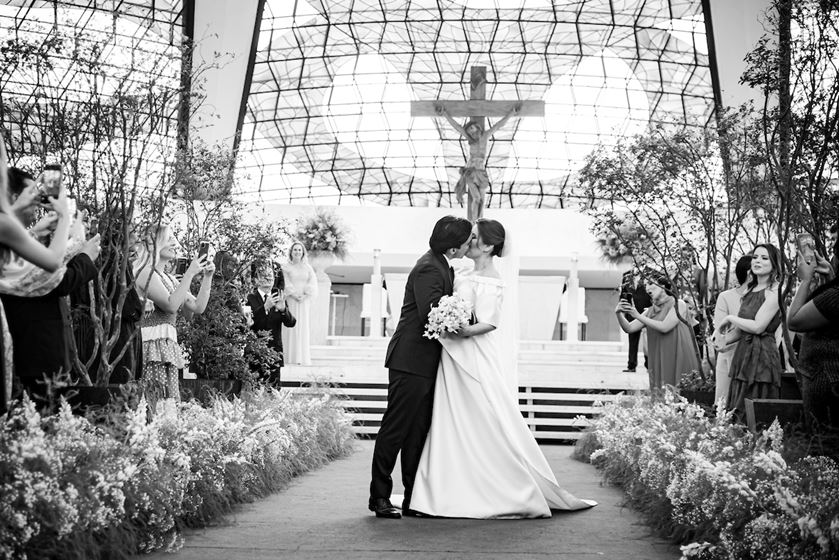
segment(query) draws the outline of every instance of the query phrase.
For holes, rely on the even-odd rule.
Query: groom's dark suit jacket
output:
[[[385,367],[425,377],[435,377],[440,359],[442,347],[438,341],[422,337],[431,307],[436,306],[443,295],[453,295],[453,275],[443,254],[434,254],[430,250],[419,258],[408,277],[399,323],[390,341],[387,351]]]

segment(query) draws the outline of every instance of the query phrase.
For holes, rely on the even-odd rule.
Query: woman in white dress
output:
[[[305,247],[299,242],[294,242],[289,249],[289,261],[282,266],[285,284],[285,292],[287,296],[287,305],[291,315],[297,318],[297,325],[293,328],[283,329],[284,364],[311,365],[310,346],[310,313],[311,301],[317,291],[317,281],[315,272],[307,260]]]
[[[752,257],[747,255],[740,258],[736,264],[735,270],[738,286],[722,292],[718,295],[715,307],[714,318],[714,326],[719,325],[727,315],[738,315],[742,298],[748,288],[747,281]],[[711,337],[716,351],[715,378],[715,402],[727,398],[730,382],[729,376],[732,357],[737,346],[737,339],[729,341],[725,333],[721,333],[718,328]]]
[[[504,285],[493,263],[493,255],[503,255],[505,232],[503,226],[496,221],[481,218],[475,225],[473,242],[466,256],[475,262],[474,272],[455,277],[454,291],[472,304],[476,322],[461,329],[457,336],[447,336],[441,339],[443,350],[437,375],[431,427],[423,450],[410,504],[411,511],[434,516],[468,518],[527,518],[550,517],[552,509],[577,510],[592,507],[596,503],[579,499],[560,487],[534,437],[521,415],[503,366],[511,361],[498,350],[502,345],[498,332],[504,296]]]

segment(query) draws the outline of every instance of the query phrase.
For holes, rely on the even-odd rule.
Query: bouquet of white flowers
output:
[[[456,294],[451,296],[442,296],[437,306],[432,308],[429,314],[428,319],[423,336],[430,339],[439,339],[441,334],[445,332],[455,332],[468,323],[471,317],[472,309],[471,304]]]

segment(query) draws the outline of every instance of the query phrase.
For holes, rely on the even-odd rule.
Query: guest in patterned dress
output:
[[[718,330],[726,335],[726,343],[738,341],[730,366],[730,384],[726,406],[742,421],[745,417],[745,398],[779,398],[782,368],[780,354],[774,337],[781,320],[778,298],[780,254],[777,248],[770,244],[763,244],[755,247],[752,253],[751,268],[752,275],[737,315],[728,315],[718,324]]]
[[[179,398],[178,370],[184,367],[182,352],[177,340],[176,321],[179,310],[189,319],[193,314],[202,314],[208,303],[215,266],[208,256],[200,256],[192,261],[180,281],[166,271],[167,267],[177,255],[178,242],[168,226],[157,226],[145,240],[143,254],[137,260],[136,285],[140,295],[153,304],[153,309],[141,320],[143,355],[143,380],[147,391],[152,397]],[[190,283],[199,274],[203,275],[197,297],[190,293]]]

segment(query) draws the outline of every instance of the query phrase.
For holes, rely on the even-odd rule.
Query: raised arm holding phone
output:
[[[144,382],[148,391],[155,397],[179,399],[178,370],[185,366],[175,327],[178,312],[182,311],[186,317],[203,313],[209,299],[215,265],[206,254],[195,258],[190,264],[180,281],[166,271],[168,265],[177,255],[178,242],[168,226],[158,226],[144,242],[145,254],[139,258],[136,271],[137,287],[141,294],[154,303],[154,310],[145,316],[141,322],[143,346],[143,360]],[[197,274],[203,274],[200,288],[197,297],[190,294],[190,284]]]
[[[798,360],[806,420],[811,428],[820,431],[824,429],[833,430],[839,429],[839,281],[828,260],[803,244],[799,244],[799,253],[797,259],[797,275],[800,282],[788,311],[788,327],[799,334],[801,338]],[[826,281],[815,287],[814,279],[819,276]]]

